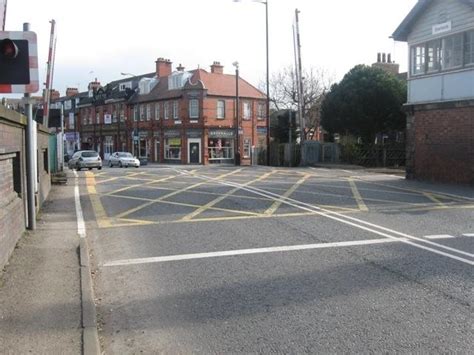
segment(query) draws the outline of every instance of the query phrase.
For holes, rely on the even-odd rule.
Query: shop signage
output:
[[[180,132],[177,130],[165,130],[164,132],[164,136],[167,137],[178,137],[180,136]]]
[[[445,32],[451,31],[452,27],[452,25],[451,21],[450,21],[438,24],[432,26],[432,34],[434,35]]]
[[[191,129],[186,132],[187,133],[187,137],[192,138],[200,138],[202,136],[202,132],[201,130]]]
[[[79,140],[79,132],[65,132],[65,140],[70,141],[74,141]]]
[[[267,127],[261,127],[257,126],[257,134],[266,135],[267,133]]]
[[[168,145],[181,145],[181,138],[169,138],[168,141]]]
[[[111,124],[112,122],[112,115],[110,114],[104,114],[104,124]]]
[[[234,138],[235,134],[234,130],[210,130],[209,133],[209,138]]]

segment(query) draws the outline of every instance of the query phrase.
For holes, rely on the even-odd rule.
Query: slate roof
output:
[[[168,77],[164,77],[160,78],[158,84],[151,90],[149,94],[140,95],[136,92],[130,100],[129,103],[149,102],[159,100],[178,98],[182,96],[183,90],[202,89],[207,89],[207,95],[223,97],[235,97],[236,93],[236,82],[235,75],[211,73],[203,69],[197,69],[190,71],[192,75],[183,88],[172,90],[168,90]],[[266,95],[239,76],[239,97],[245,98],[266,99]]]
[[[397,41],[407,41],[408,36],[412,29],[419,16],[423,13],[434,0],[419,0],[417,3],[405,18],[392,35],[391,38]],[[457,0],[469,6],[474,10],[474,0]]]

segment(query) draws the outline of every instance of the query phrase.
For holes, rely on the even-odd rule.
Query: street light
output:
[[[137,114],[136,129],[136,132],[135,130],[134,128],[133,132],[132,145],[134,155],[136,154],[139,158],[140,154],[140,146],[139,125],[139,111]],[[123,76],[128,76],[137,77],[137,75],[130,73],[124,72],[119,73]],[[132,114],[135,115],[135,107],[132,108],[132,109],[134,113]],[[138,153],[135,152],[135,146],[137,147]],[[120,116],[118,126],[120,130]],[[128,136],[129,132],[125,132],[126,136]],[[135,137],[135,132],[137,133]],[[127,145],[127,150],[128,148],[128,143]],[[137,144],[134,143],[137,142]],[[127,140],[128,142],[128,137]]]
[[[265,6],[265,11],[266,33],[266,95],[267,97],[266,102],[267,124],[267,138],[266,136],[267,144],[267,165],[270,165],[270,95],[269,84],[270,86],[269,79],[269,36],[268,5],[268,0],[251,0],[254,2],[266,5]],[[232,0],[235,2],[240,2],[243,0]]]
[[[240,128],[239,119],[239,63],[236,61],[231,64],[235,67],[236,87],[236,106],[235,113],[236,111],[235,132],[235,137],[236,135],[235,144],[234,161],[235,165],[240,165],[240,145],[239,132]]]

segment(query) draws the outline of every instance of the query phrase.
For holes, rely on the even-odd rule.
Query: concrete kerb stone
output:
[[[79,242],[80,271],[81,279],[81,294],[82,316],[83,338],[83,354],[88,355],[94,355],[101,354],[101,350],[100,345],[97,326],[97,321],[96,308],[94,300],[94,294],[90,263],[88,242],[86,238],[78,234]]]

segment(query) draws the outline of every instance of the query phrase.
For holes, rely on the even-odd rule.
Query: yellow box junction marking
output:
[[[299,180],[289,189],[282,195],[282,198],[286,198],[291,196],[296,189],[307,180],[310,176],[309,174],[306,174]],[[278,200],[273,203],[264,213],[264,215],[272,215],[280,206],[283,202],[283,200]]]
[[[200,207],[196,210],[189,214],[183,217],[182,220],[189,220],[197,216],[203,212],[209,209],[215,205],[228,197],[245,186],[247,186],[255,182],[263,180],[275,172],[271,171],[253,180],[247,182],[243,184],[239,187],[237,187],[222,195],[215,199]],[[258,213],[250,212],[246,212],[249,214],[258,215]]]
[[[165,200],[165,199],[186,191],[205,184],[209,184],[209,181],[206,181],[198,183],[186,187],[182,189],[172,192],[161,197],[157,199],[155,199],[144,204],[134,208],[127,211],[125,211],[116,216],[118,218],[122,218],[127,216],[133,213],[149,206],[157,202],[159,202]],[[218,176],[215,180],[218,180],[230,175],[234,174],[242,170],[243,169],[237,169],[237,170],[226,173]]]
[[[86,172],[86,183],[87,189],[96,219],[99,228],[110,227],[111,223],[102,204],[98,195],[95,187],[96,183],[94,173],[90,172]]]
[[[348,181],[351,187],[352,192],[354,197],[356,201],[360,211],[362,211],[366,212],[369,210],[364,201],[358,190],[356,185],[353,179],[352,178],[348,178]]]

